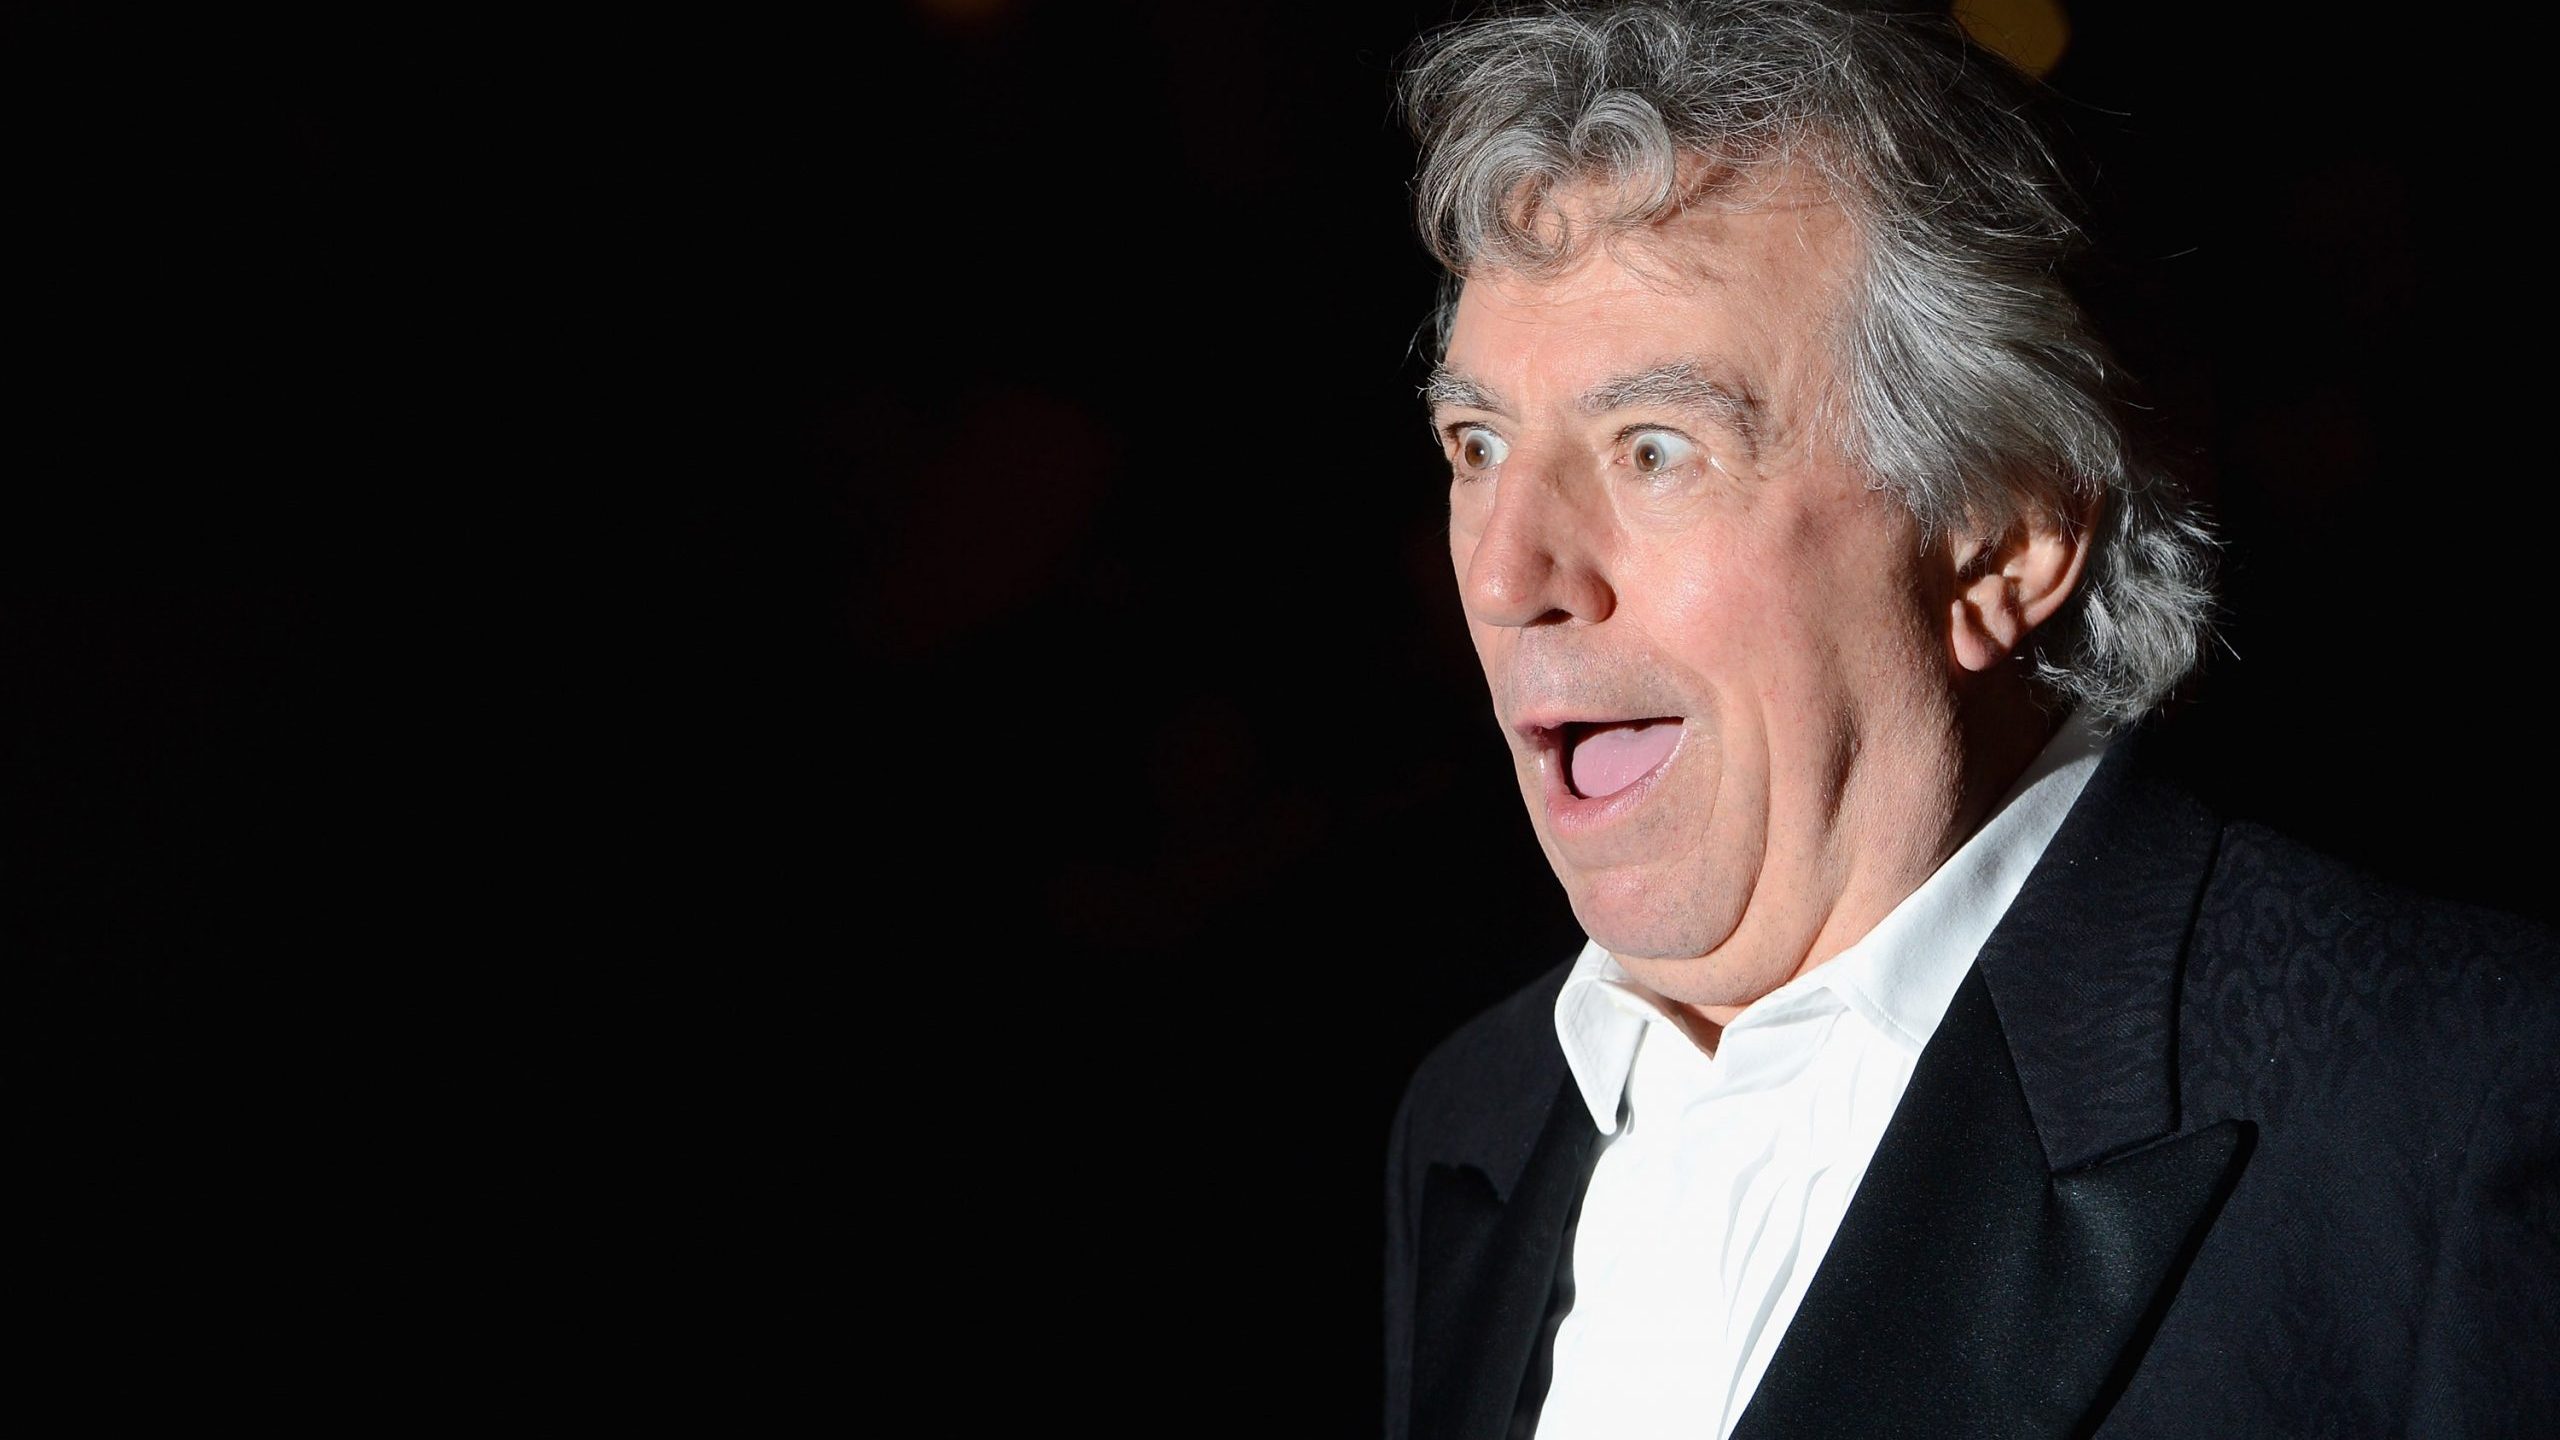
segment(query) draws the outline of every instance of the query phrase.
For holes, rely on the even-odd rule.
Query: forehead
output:
[[[1491,263],[1474,266],[1465,278],[1451,323],[1445,363],[1454,371],[1500,384],[1482,369],[1553,371],[1560,377],[1640,359],[1699,354],[1769,373],[1774,383],[1823,352],[1846,292],[1857,247],[1847,213],[1827,192],[1792,170],[1741,179],[1694,199],[1665,219],[1631,229],[1609,229],[1604,222],[1617,193],[1589,185],[1559,191],[1548,233],[1568,237],[1573,247],[1562,264],[1531,269]]]

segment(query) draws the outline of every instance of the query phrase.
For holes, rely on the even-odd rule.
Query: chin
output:
[[[1610,948],[1633,979],[1672,1003],[1711,1009],[1744,1009],[1791,978],[1782,966],[1773,971],[1753,967],[1746,958],[1725,954],[1647,956]]]
[[[1621,958],[1674,963],[1702,962],[1732,937],[1732,921],[1713,917],[1687,906],[1666,907],[1660,903],[1660,891],[1614,876],[1614,883],[1568,882],[1568,892],[1578,924],[1599,944]]]

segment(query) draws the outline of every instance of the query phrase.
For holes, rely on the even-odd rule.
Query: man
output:
[[[2502,1434],[2550,1423],[2560,1312],[2560,1066],[2548,937],[2517,921],[2416,901],[2253,827],[2225,825],[2152,773],[2135,727],[2193,667],[2210,603],[2207,539],[2172,480],[2139,458],[2105,352],[2056,276],[2076,233],[2023,83],[1942,25],[1799,4],[1743,3],[1535,13],[1440,35],[1408,77],[1423,231],[1453,280],[1427,400],[1451,470],[1451,561],[1535,832],[1591,941],[1582,954],[1453,1035],[1420,1068],[1397,1115],[1388,1168],[1387,1429],[1390,1436]]]

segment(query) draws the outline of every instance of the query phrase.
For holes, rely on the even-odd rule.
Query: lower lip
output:
[[[1566,765],[1561,747],[1549,749],[1540,757],[1545,787],[1545,807],[1553,830],[1560,835],[1584,833],[1610,825],[1643,803],[1684,751],[1687,739],[1685,721],[1678,740],[1656,765],[1625,787],[1600,798],[1574,795],[1565,782]]]

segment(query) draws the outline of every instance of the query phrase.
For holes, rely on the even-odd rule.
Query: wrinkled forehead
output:
[[[1713,287],[1782,307],[1799,321],[1822,325],[1838,314],[1862,248],[1852,214],[1831,185],[1807,166],[1771,164],[1744,170],[1705,167],[1669,199],[1625,182],[1582,178],[1539,190],[1524,185],[1514,203],[1519,243],[1491,245],[1461,273],[1444,276],[1437,315],[1439,352],[1445,357],[1462,295],[1471,287],[1550,292],[1602,272],[1670,299]]]
[[[1796,158],[1770,159],[1747,165],[1702,157],[1689,157],[1665,180],[1586,175],[1515,187],[1515,228],[1550,243],[1568,235],[1679,236],[1724,220],[1755,219],[1775,222],[1787,216],[1818,229],[1846,217],[1835,185],[1811,160]]]

